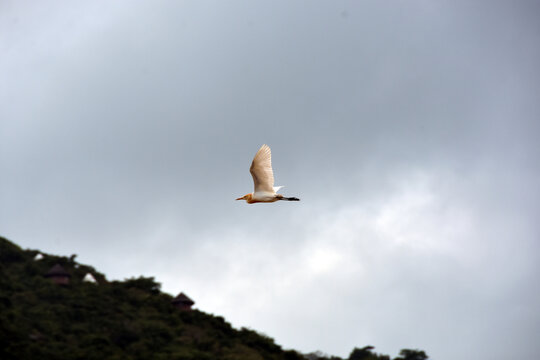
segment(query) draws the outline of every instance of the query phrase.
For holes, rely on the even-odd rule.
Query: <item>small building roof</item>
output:
[[[41,253],[37,253],[34,258],[34,260],[37,260],[35,261],[43,259],[44,257]]]
[[[86,282],[97,283],[96,279],[95,278],[91,273],[88,273],[84,276],[83,281]]]
[[[180,294],[171,301],[171,303],[176,304],[180,304],[193,305],[195,302],[188,297],[183,293],[181,292]]]
[[[71,275],[59,264],[55,264],[45,275],[45,277],[53,277],[58,276],[71,277]]]

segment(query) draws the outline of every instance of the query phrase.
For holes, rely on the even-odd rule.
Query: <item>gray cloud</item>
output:
[[[516,4],[500,2],[423,2],[383,5],[376,1],[358,2],[255,4],[248,2],[37,4],[4,1],[0,7],[0,119],[0,226],[3,235],[25,246],[62,254],[74,253],[115,279],[137,275],[156,276],[168,293],[187,292],[202,310],[222,314],[238,326],[248,326],[265,332],[285,346],[310,351],[317,349],[344,356],[355,346],[374,344],[379,351],[394,354],[402,347],[419,347],[435,358],[535,358],[540,352],[534,336],[538,331],[538,225],[539,87],[538,7],[533,2]],[[232,200],[252,190],[248,164],[262,142],[271,145],[277,185],[287,185],[282,192],[300,197],[301,203],[246,206]]]

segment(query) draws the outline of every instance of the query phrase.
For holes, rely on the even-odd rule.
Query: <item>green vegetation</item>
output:
[[[90,266],[77,263],[73,254],[70,258],[44,254],[42,260],[34,260],[38,250],[25,250],[0,236],[0,358],[5,360],[12,359],[86,359],[90,360],[115,359],[235,359],[263,360],[280,359],[288,360],[301,359],[340,359],[317,353],[303,355],[293,350],[284,350],[270,338],[249,329],[235,329],[221,317],[207,314],[200,311],[181,311],[171,305],[172,297],[160,291],[160,285],[152,278],[139,277],[121,281],[107,281],[105,277]],[[56,264],[60,264],[71,276],[69,285],[57,285],[43,275]],[[389,356],[372,353],[372,346],[354,350],[350,353],[349,360],[390,360]],[[417,350],[402,350],[397,360],[427,360],[425,353]],[[97,284],[81,281],[88,272],[97,279]]]

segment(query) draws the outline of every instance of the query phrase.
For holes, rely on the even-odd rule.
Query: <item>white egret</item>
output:
[[[253,178],[254,184],[254,192],[235,199],[238,200],[245,200],[249,204],[261,202],[271,203],[280,200],[297,201],[301,200],[295,197],[284,197],[283,195],[275,193],[284,186],[280,186],[274,187],[274,179],[271,161],[271,152],[270,147],[265,144],[260,147],[253,160],[250,168],[250,172]]]

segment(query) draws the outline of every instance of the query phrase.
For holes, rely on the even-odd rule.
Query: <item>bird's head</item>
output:
[[[249,202],[250,200],[251,202],[252,196],[251,192],[250,194],[247,194],[242,197],[237,198],[236,200],[245,200]]]

